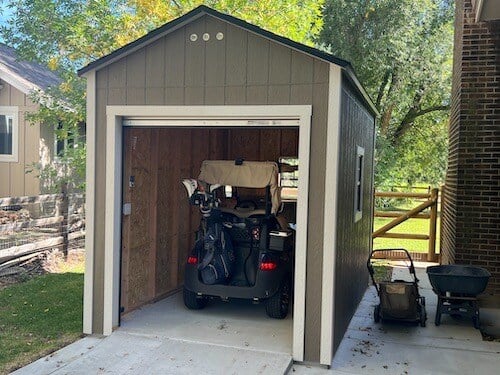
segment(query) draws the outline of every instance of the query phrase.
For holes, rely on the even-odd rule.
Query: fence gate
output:
[[[436,249],[437,206],[438,202],[439,190],[436,188],[427,193],[386,192],[375,192],[375,197],[396,198],[411,198],[426,199],[425,201],[409,211],[399,212],[394,212],[375,211],[374,216],[377,217],[394,218],[393,220],[373,232],[372,237],[374,239],[378,237],[402,239],[425,240],[429,241],[427,257],[427,261],[432,262],[437,261]],[[430,219],[428,234],[398,233],[389,233],[387,232],[400,224],[411,218]],[[422,212],[429,208],[429,213]]]

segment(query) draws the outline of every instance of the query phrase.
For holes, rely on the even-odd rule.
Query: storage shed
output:
[[[328,365],[367,286],[366,260],[371,249],[374,130],[376,110],[354,74],[349,63],[319,50],[300,44],[204,6],[201,6],[81,69],[78,73],[87,79],[87,226],[84,307],[84,333],[109,335],[120,324],[120,315],[170,295],[182,287],[184,265],[199,222],[199,213],[190,207],[180,182],[182,178],[197,177],[203,159],[241,159],[258,161],[278,161],[281,157],[298,158],[299,168],[296,225],[292,351],[293,359]]]

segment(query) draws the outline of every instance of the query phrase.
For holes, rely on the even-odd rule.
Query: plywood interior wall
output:
[[[298,129],[232,129],[124,128],[124,140],[123,203],[130,203],[132,208],[130,215],[123,216],[122,227],[121,307],[124,313],[179,289],[183,283],[185,260],[193,245],[195,233],[200,223],[200,215],[197,209],[189,206],[185,190],[181,183],[182,178],[198,177],[201,162],[206,159],[233,159],[241,157],[247,160],[277,161],[280,156],[298,156]],[[130,176],[134,176],[134,187],[130,186]]]

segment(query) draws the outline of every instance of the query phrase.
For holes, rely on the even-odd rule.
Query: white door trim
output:
[[[293,314],[293,360],[304,361],[305,313],[306,265],[308,208],[310,137],[312,107],[308,105],[261,105],[259,106],[107,106],[106,141],[106,185],[105,232],[104,295],[103,334],[108,336],[118,324],[119,312],[119,285],[121,222],[122,142],[123,120],[129,117],[136,117],[154,119],[161,119],[162,127],[168,126],[169,120],[177,127],[182,126],[193,127],[193,120],[199,120],[199,126],[208,126],[211,121],[216,121],[219,127],[247,127],[251,126],[268,127],[290,127],[289,120],[297,120],[295,126],[299,126],[299,157],[301,170],[297,206],[297,228],[295,270],[294,309]],[[89,173],[87,183],[89,187],[95,184],[94,175]]]

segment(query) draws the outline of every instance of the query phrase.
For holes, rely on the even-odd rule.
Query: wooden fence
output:
[[[414,199],[425,200],[416,207],[408,211],[374,211],[374,217],[393,218],[393,220],[373,232],[372,239],[379,237],[400,239],[421,240],[428,240],[428,250],[426,258],[427,261],[437,261],[436,248],[436,233],[437,225],[439,189],[435,188],[426,193],[406,192],[375,192],[375,197],[386,198],[402,198],[407,199],[412,198]],[[422,219],[429,219],[429,228],[428,233],[423,234],[409,233],[389,233],[387,232],[400,224],[411,218]]]
[[[61,250],[67,256],[69,245],[85,238],[84,194],[68,194],[65,186],[60,194],[56,194],[33,196],[0,198],[0,209],[2,213],[0,224],[0,270],[4,269],[29,259],[40,252],[56,248]],[[31,216],[46,216],[35,219]],[[44,210],[48,212],[39,213]]]

